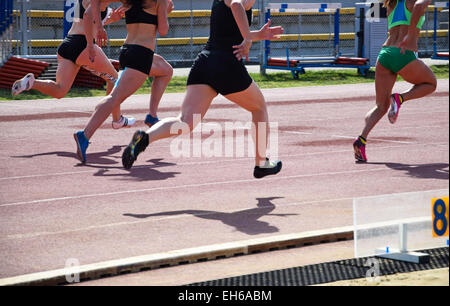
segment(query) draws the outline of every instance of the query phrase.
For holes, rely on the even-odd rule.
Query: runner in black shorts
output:
[[[140,88],[148,77],[153,75],[154,51],[156,44],[156,38],[157,32],[162,36],[166,35],[169,27],[168,20],[168,14],[173,10],[173,4],[171,0],[121,0],[125,9],[125,15],[127,31],[127,37],[121,51],[119,59],[121,68],[123,69],[110,95],[103,99],[90,119],[84,130],[76,132],[74,136],[77,146],[77,152],[78,156],[82,162],[86,162],[86,151],[89,144],[89,140],[108,117],[112,110],[120,106],[123,101],[130,96]],[[164,80],[160,90],[162,95],[169,81]]]
[[[71,88],[74,81],[81,67],[83,67],[104,79],[107,85],[106,94],[111,93],[118,76],[117,71],[99,46],[94,43],[94,39],[86,29],[85,22],[89,17],[85,12],[90,5],[90,0],[77,0],[74,9],[74,21],[70,30],[67,36],[59,46],[57,52],[58,66],[56,74],[56,81],[46,80],[36,80],[33,73],[27,74],[24,78],[15,82],[12,89],[13,96],[27,90],[33,89],[58,99],[65,97]],[[124,16],[124,8],[113,9],[109,9],[108,6],[112,1],[101,1],[101,17],[104,25],[119,21]],[[120,106],[112,111],[113,122],[112,127],[118,129],[127,126],[132,126],[136,120],[133,118],[128,118],[121,116]]]
[[[281,170],[281,161],[270,162],[266,157],[268,130],[268,115],[265,101],[261,91],[248,74],[242,61],[244,57],[248,58],[249,51],[253,41],[273,39],[284,32],[281,27],[270,27],[270,21],[258,31],[250,31],[250,26],[252,15],[252,6],[256,0],[214,0],[212,8],[210,26],[210,37],[204,51],[199,54],[192,68],[188,79],[186,95],[181,110],[180,116],[176,118],[168,118],[161,121],[147,131],[136,131],[130,144],[125,150],[122,157],[123,166],[127,169],[131,168],[138,155],[151,143],[157,140],[177,136],[170,132],[173,124],[187,124],[191,132],[198,122],[194,122],[194,115],[199,115],[203,119],[212,101],[218,94],[222,94],[228,99],[252,113],[253,131],[256,149],[256,156],[254,174],[254,178],[261,178],[267,175],[276,174]]]

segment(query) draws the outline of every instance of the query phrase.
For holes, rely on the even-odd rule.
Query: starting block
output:
[[[429,254],[416,252],[418,250],[449,246],[449,189],[439,190],[396,194],[359,198],[354,199],[353,204],[355,257],[361,257],[372,256],[416,263],[425,263],[429,261]]]

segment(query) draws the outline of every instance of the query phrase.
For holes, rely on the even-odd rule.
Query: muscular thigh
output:
[[[208,85],[189,85],[182,105],[182,110],[181,117],[182,121],[188,123],[192,127],[194,122],[193,117],[198,115],[201,120],[205,115],[210,106],[212,101],[217,95],[216,91]]]
[[[58,65],[56,75],[56,83],[63,89],[67,91],[72,87],[73,82],[75,78],[78,73],[80,67],[72,62],[72,61],[64,58],[59,55],[58,56]]]
[[[153,62],[152,65],[149,76],[152,77],[165,76],[173,73],[173,69],[171,65],[161,56],[157,54],[154,54]]]
[[[240,92],[227,95],[225,97],[231,101],[235,103],[246,110],[251,112],[261,110],[266,108],[265,100],[263,95],[261,91],[254,81],[250,86],[250,87],[245,90]]]
[[[407,65],[401,70],[399,72],[400,76],[406,81],[413,84],[434,83],[436,79],[434,74],[430,68],[424,63],[420,60],[415,60]]]
[[[77,60],[77,64],[81,66],[86,66],[90,69],[94,70],[99,73],[105,73],[117,80],[118,76],[118,73],[110,61],[104,53],[101,48],[94,44],[94,48],[96,53],[95,59],[93,63],[90,61],[87,49],[84,50],[80,55]]]

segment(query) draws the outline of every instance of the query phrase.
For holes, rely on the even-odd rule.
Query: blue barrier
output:
[[[13,0],[2,0],[0,4],[0,35],[2,35],[6,29],[8,29],[11,24],[12,24],[13,18]]]
[[[433,41],[433,54],[431,58],[433,59],[444,60],[449,60],[449,57],[447,52],[447,56],[445,56],[439,55],[439,53],[437,49],[437,40],[438,20],[438,10],[441,8],[449,8],[449,2],[437,2],[435,3],[434,14],[434,21],[433,28],[434,26]]]
[[[6,6],[7,2],[1,1],[0,4],[0,35],[2,35],[6,25],[6,11],[7,7]]]
[[[2,66],[4,62],[8,59],[11,54],[11,50],[12,46],[11,44],[10,37],[11,32],[10,31],[13,21],[13,0],[0,0],[0,42],[1,40],[0,47],[0,66]]]
[[[289,53],[289,48],[286,48],[286,61],[281,63],[276,59],[277,63],[268,63],[273,60],[270,58],[271,48],[271,42],[268,40],[264,42],[264,56],[262,70],[271,69],[282,70],[286,70],[290,71],[295,79],[299,79],[299,74],[305,73],[305,68],[318,67],[343,68],[356,68],[361,75],[366,75],[370,67],[368,64],[362,65],[343,64],[338,61],[341,55],[340,48],[340,15],[341,3],[335,3],[318,4],[308,3],[291,3],[287,4],[281,3],[269,3],[265,12],[265,23],[271,18],[271,13],[300,12],[317,12],[321,13],[327,11],[333,13],[334,17],[334,57],[318,57],[310,58],[304,57],[298,58],[296,57],[292,58]]]

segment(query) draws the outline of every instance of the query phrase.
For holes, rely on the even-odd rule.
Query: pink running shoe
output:
[[[365,147],[366,141],[362,139],[360,138],[362,137],[358,137],[353,144],[355,156],[355,159],[360,162],[367,162],[367,158],[365,150]]]
[[[391,105],[390,109],[388,113],[388,118],[391,124],[395,124],[395,123],[397,120],[399,113],[400,108],[402,104],[402,100],[403,100],[400,94],[396,93],[392,95],[391,96]]]

